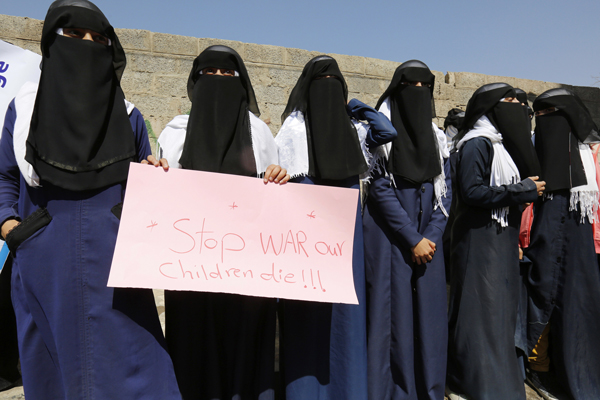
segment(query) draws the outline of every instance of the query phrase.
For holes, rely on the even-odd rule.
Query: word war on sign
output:
[[[353,240],[358,200],[358,190],[296,184],[266,185],[259,179],[220,174],[172,169],[166,172],[147,166],[131,164],[123,212],[109,280],[109,287],[137,287],[232,293],[245,295],[325,302],[357,304],[352,271]],[[146,201],[156,190],[165,195],[161,204]],[[149,189],[147,182],[154,182]],[[205,190],[216,187],[220,190]]]

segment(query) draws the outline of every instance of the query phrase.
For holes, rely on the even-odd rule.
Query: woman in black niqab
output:
[[[366,171],[367,167],[355,129],[346,110],[346,105],[348,94],[348,88],[336,61],[328,56],[318,56],[309,61],[304,68],[301,75],[291,93],[286,107],[282,116],[282,123],[294,110],[304,113],[308,148],[309,176],[325,179],[344,179],[361,174]]]
[[[391,121],[398,133],[398,137],[393,141],[388,161],[388,171],[403,178],[416,183],[424,182],[440,174],[441,170],[437,140],[432,131],[432,119],[435,115],[433,104],[433,89],[435,81],[435,77],[423,62],[416,60],[409,60],[397,68],[389,86],[379,99],[376,108],[380,109],[384,101],[389,98],[390,106]],[[418,86],[410,85],[411,82],[422,82],[425,86]]]
[[[468,398],[489,400],[526,399],[523,380],[516,351],[515,336],[521,284],[518,247],[521,216],[519,205],[536,200],[544,184],[528,178],[534,173],[537,161],[528,130],[525,109],[515,99],[514,88],[504,83],[486,84],[474,92],[468,104],[461,132],[454,139],[456,150],[453,162],[453,217],[450,258],[451,270],[451,287],[448,313],[449,319],[448,366],[446,383],[450,391]]]
[[[483,86],[476,91],[469,101],[462,129],[454,139],[455,146],[463,138],[468,131],[472,129],[481,117],[486,116],[502,137],[502,143],[518,168],[521,178],[540,175],[540,166],[531,138],[527,110],[519,104],[510,102],[503,102],[502,99],[512,97],[517,98],[517,93],[510,85],[503,83],[494,83]]]
[[[367,399],[366,315],[365,278],[362,228],[360,200],[358,200],[354,232],[354,242],[352,250],[352,270],[358,305],[307,302],[281,299],[278,304],[281,354],[280,364],[286,399],[291,400],[301,400],[311,398],[346,399]],[[370,121],[378,117],[360,115],[369,125],[351,119],[354,114],[353,107],[346,105],[348,89],[336,61],[328,56],[318,56],[307,63],[292,92],[282,118],[283,125],[275,139],[279,147],[280,162],[294,178],[294,182],[359,189],[359,175],[368,169],[361,147],[358,133],[375,134],[379,129]],[[375,110],[353,99],[350,104],[356,103],[357,114],[378,114]]]
[[[183,151],[180,162],[183,168],[203,171],[227,173],[245,176],[256,176],[257,172],[253,149],[248,111],[260,115],[253,89],[245,66],[239,54],[227,46],[215,45],[207,48],[195,59],[188,81],[188,95],[192,104]],[[202,70],[209,67],[227,68],[238,72],[239,76],[234,77],[202,74]]]
[[[41,75],[27,142],[26,160],[31,164],[43,183],[75,191],[97,189],[126,181],[129,164],[136,156],[133,131],[129,119],[120,82],[126,62],[124,52],[114,30],[100,10],[91,2],[80,0],[58,0],[51,5],[44,23],[41,41],[42,56]],[[82,28],[92,30],[110,39],[111,43],[107,45],[85,40],[77,40],[57,34],[59,28]]]
[[[0,142],[0,221],[4,221],[2,231],[13,256],[11,293],[17,322],[21,371],[27,399],[94,398],[98,399],[139,398],[181,399],[171,360],[167,352],[152,292],[148,289],[115,288],[107,286],[125,191],[124,185],[130,160],[141,161],[152,154],[143,117],[130,103],[126,104],[118,83],[125,64],[124,53],[112,28],[96,6],[85,0],[59,0],[51,4],[43,29],[41,82],[26,82],[7,110],[3,136]],[[21,221],[7,233],[4,226]]]
[[[536,114],[535,145],[541,164],[541,176],[547,183],[548,194],[534,204],[530,243],[524,254],[532,261],[526,276],[528,300],[527,349],[529,353],[529,380],[555,383],[550,388],[559,398],[561,389],[566,392],[565,398],[580,400],[600,398],[600,342],[597,337],[600,325],[600,277],[594,240],[594,223],[598,223],[598,205],[597,164],[589,144],[599,142],[598,130],[587,108],[578,96],[568,89],[558,88],[543,92],[532,104]]]
[[[550,192],[562,189],[569,189],[586,184],[587,182],[577,142],[586,143],[599,142],[600,136],[588,110],[579,97],[566,89],[551,89],[541,94],[534,102],[533,107],[536,112],[553,108],[557,111],[536,116],[536,140],[535,147],[541,163],[541,177],[547,181],[547,190]]]
[[[374,170],[364,214],[366,279],[367,278],[369,399],[400,399],[404,398],[443,399],[446,373],[447,316],[442,234],[445,228],[451,199],[450,186],[450,169],[446,137],[432,121],[433,110],[432,97],[435,77],[423,62],[411,59],[397,68],[389,86],[380,98],[377,106],[380,111],[389,116],[398,136],[391,144],[376,152],[384,157]]]

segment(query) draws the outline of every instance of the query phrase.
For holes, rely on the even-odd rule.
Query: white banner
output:
[[[4,119],[7,107],[16,95],[23,84],[28,81],[39,82],[41,56],[29,51],[1,40],[0,41],[0,116],[1,114],[0,124],[4,124]]]

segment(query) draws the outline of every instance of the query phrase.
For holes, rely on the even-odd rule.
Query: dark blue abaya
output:
[[[434,210],[435,195],[432,181],[416,184],[395,176],[396,187],[391,186],[389,178],[376,172],[369,190],[369,197],[364,217],[368,310],[368,337],[369,399],[443,399],[445,386],[447,338],[447,300],[442,238],[447,219],[440,208]],[[421,241],[424,237],[436,243],[436,253],[430,263],[418,265],[411,260],[412,253],[410,249]],[[448,193],[443,203],[446,210],[450,210],[451,197],[450,188],[450,167],[447,159],[444,165]]]
[[[75,192],[48,185],[34,188],[27,185],[18,168],[13,147],[13,131],[17,115],[13,100],[7,112],[0,144],[0,222],[16,217],[23,219],[20,225],[37,228],[13,251],[12,296],[17,322],[20,358],[25,394],[28,400],[43,399],[132,399],[148,398],[175,399],[180,398],[170,358],[166,350],[153,295],[151,290],[111,288],[107,284],[119,224],[120,208],[125,192],[125,182],[101,189]],[[137,159],[141,161],[151,153],[143,117],[136,108],[130,116],[137,152]],[[39,212],[45,208],[52,220],[46,225],[40,224],[46,217]]]
[[[528,302],[528,326],[527,339],[529,353],[534,348],[546,324],[550,323],[550,339],[549,354],[556,377],[572,398],[577,400],[600,399],[600,276],[596,257],[592,227],[588,220],[581,222],[579,211],[569,211],[570,194],[568,190],[552,192],[552,200],[548,199],[540,200],[535,204],[530,246],[525,251],[532,263],[527,276]]]
[[[280,369],[284,380],[286,400],[303,400],[307,399],[324,400],[363,400],[367,398],[366,308],[365,281],[362,222],[358,203],[354,237],[353,258],[353,275],[358,305],[307,302],[281,299],[279,303],[280,329],[280,350],[281,354]],[[298,183],[343,187],[359,189],[358,177],[335,181],[318,179],[308,176],[293,179]]]

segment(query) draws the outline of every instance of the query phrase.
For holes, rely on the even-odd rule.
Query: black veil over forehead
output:
[[[519,101],[519,102],[524,104],[527,106],[529,105],[528,100],[527,93],[523,90],[519,88],[515,88],[514,90],[515,90],[516,97]]]
[[[348,93],[348,88],[344,78],[335,59],[326,55],[320,55],[310,60],[305,66],[296,84],[291,93],[286,107],[282,115],[282,124],[293,111],[297,110],[306,113],[308,102],[309,89],[312,81],[317,78],[325,76],[332,76],[338,79],[342,84],[344,97],[347,101]]]
[[[591,143],[600,141],[600,135],[588,109],[579,97],[570,90],[562,88],[548,90],[537,97],[533,104],[534,111],[539,111],[551,107],[555,107],[564,113],[568,121],[574,135],[583,143]]]
[[[435,80],[435,76],[426,64],[418,60],[409,60],[397,67],[389,86],[379,99],[375,108],[378,109],[386,98],[390,97],[394,91],[396,91],[402,82],[420,82],[432,85],[430,89],[432,98],[432,110],[433,114],[431,118],[435,117],[435,109],[433,106],[433,93]]]
[[[245,65],[239,54],[233,49],[227,46],[221,45],[213,45],[205,49],[194,61],[189,77],[187,87],[188,93],[188,97],[192,100],[194,86],[200,75],[201,70],[208,67],[233,69],[239,73],[239,77],[246,92],[248,104],[248,109],[257,116],[261,116],[258,106],[253,88]]]
[[[42,54],[47,54],[49,46],[55,40],[57,28],[80,28],[89,29],[99,33],[111,39],[112,44],[111,47],[113,59],[113,66],[117,79],[120,80],[126,65],[126,56],[121,44],[113,28],[101,10],[94,4],[87,0],[56,0],[50,6],[44,21],[41,40],[41,46]]]
[[[477,120],[492,110],[503,97],[516,97],[515,91],[513,87],[505,83],[491,83],[483,86],[476,90],[470,99],[468,103],[461,132],[462,133],[461,138],[468,130],[472,129]]]

